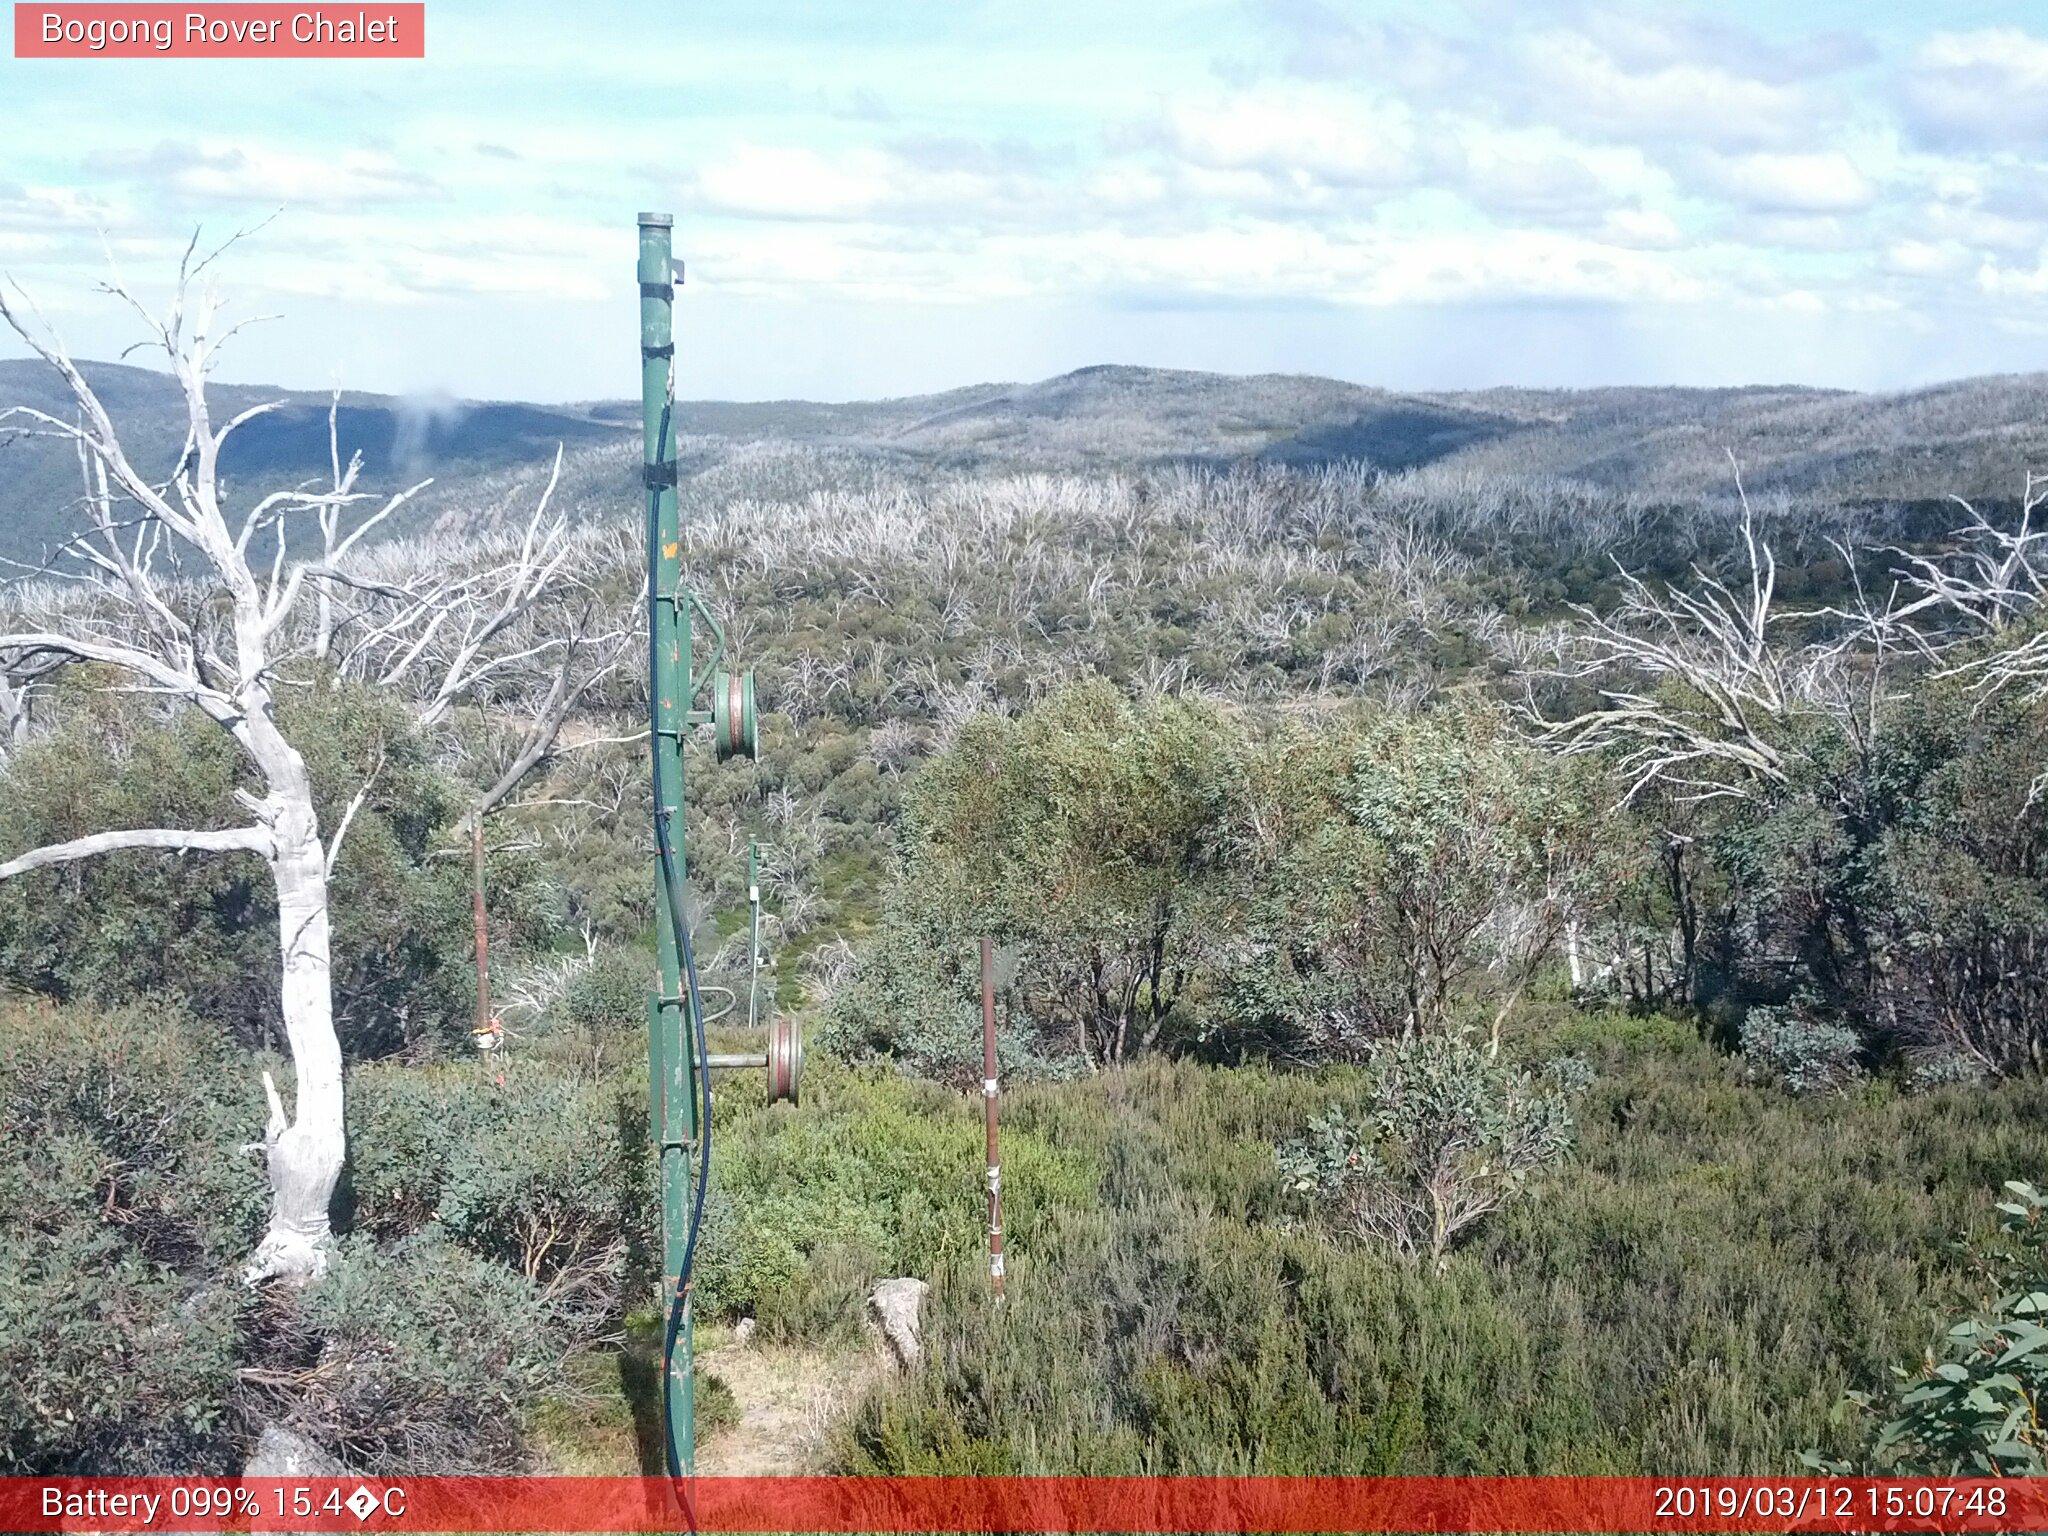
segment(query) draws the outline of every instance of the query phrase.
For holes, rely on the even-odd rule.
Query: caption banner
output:
[[[2023,1480],[1496,1478],[702,1478],[679,1483],[647,1478],[369,1478],[330,1479],[0,1478],[0,1530],[12,1532],[662,1532],[1312,1532],[2007,1532],[2048,1530],[2048,1482]]]
[[[14,51],[17,58],[425,58],[425,4],[396,3],[359,7],[250,3],[183,5],[148,3],[14,4]]]

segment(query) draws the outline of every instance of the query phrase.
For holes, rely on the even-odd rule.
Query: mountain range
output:
[[[1224,466],[1248,461],[1302,466],[1359,459],[1390,473],[1424,470],[1571,480],[1668,499],[1726,492],[1738,463],[1749,488],[1846,501],[1919,501],[1954,495],[2010,499],[2048,452],[2048,374],[1987,376],[1885,395],[1798,387],[1539,389],[1407,394],[1309,375],[1244,376],[1100,365],[1031,384],[981,384],[932,395],[850,403],[681,401],[676,412],[684,475],[721,494],[754,493],[755,470],[792,455],[808,458],[810,478],[962,470],[1124,470],[1172,463]],[[630,400],[561,405],[461,401],[347,393],[335,409],[341,452],[365,455],[364,488],[381,491],[433,476],[405,527],[487,522],[509,486],[526,484],[562,445],[581,506],[635,506],[640,405]],[[231,496],[329,477],[328,394],[220,385],[212,391],[216,422],[261,400],[282,404],[237,432],[223,461]],[[18,419],[0,426],[0,556],[34,562],[76,528],[77,464],[69,445]],[[167,474],[184,440],[184,408],[168,376],[123,364],[82,365],[144,473]],[[0,406],[24,405],[68,417],[61,381],[35,361],[0,361]]]

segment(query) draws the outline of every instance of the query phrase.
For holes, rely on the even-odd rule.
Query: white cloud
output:
[[[1222,99],[1180,103],[1169,109],[1160,136],[1173,154],[1195,165],[1213,169],[1254,171],[1276,179],[1303,178],[1337,188],[1390,187],[1413,182],[1426,166],[1412,117],[1404,107],[1369,103],[1350,93],[1293,91],[1286,94],[1246,93]]]
[[[1480,64],[1470,43],[1429,25],[1395,19],[1346,17],[1322,0],[1257,0],[1254,9],[1286,42],[1286,66],[1293,74],[1310,79],[1370,81],[1419,95],[1454,92],[1467,84]]]
[[[716,212],[785,219],[843,219],[867,217],[889,206],[899,206],[916,190],[902,168],[875,150],[854,150],[829,155],[812,148],[740,144],[696,173],[694,188],[700,207]]]
[[[2002,266],[1996,259],[1988,259],[1978,268],[1977,279],[1979,288],[1988,295],[2027,298],[2033,298],[2048,294],[2048,252],[2031,269]]]
[[[1566,154],[1506,154],[1483,152],[1468,155],[1460,189],[1477,205],[1495,214],[1530,217],[1549,222],[1587,222],[1598,218],[1617,200],[1606,184],[1583,160]]]
[[[1715,192],[1753,211],[1782,214],[1839,214],[1860,212],[1873,204],[1877,191],[1848,156],[1836,151],[1812,153],[1758,153],[1739,156],[1707,156],[1696,163],[1700,181]]]
[[[1916,234],[1923,237],[1951,241],[1976,251],[2030,255],[2041,246],[2048,227],[2040,216],[2021,217],[1986,206],[1982,201],[1935,200],[1924,206],[1916,222]]]
[[[1922,141],[1941,148],[2020,147],[2048,141],[2048,40],[2015,27],[1935,34],[1921,45],[1903,79],[1902,93],[1909,120]]]
[[[1967,265],[1968,255],[1961,245],[1951,241],[1935,242],[1908,239],[1894,242],[1884,254],[1883,269],[1895,275],[1920,278],[1952,275]]]
[[[1685,236],[1674,219],[1662,210],[1616,209],[1605,216],[1600,227],[1601,238],[1612,244],[1643,249],[1674,250],[1685,243]]]
[[[983,238],[971,268],[950,263],[941,250],[860,243],[836,236],[827,225],[764,224],[731,227],[710,243],[703,266],[707,279],[760,295],[830,291],[863,300],[897,295],[946,304],[1022,296],[1070,300],[1092,296],[1174,301],[1225,298],[1244,303],[1299,301],[1365,306],[1527,299],[1605,303],[1687,301],[1705,296],[1710,287],[1665,256],[1554,231],[1476,230],[1464,233],[1395,234],[1366,225],[1327,229],[1263,218],[1175,231],[1126,230],[1100,226],[1065,234],[1010,232]]]
[[[362,150],[312,152],[266,144],[234,144],[212,140],[195,142],[163,142],[147,152],[117,152],[96,156],[90,162],[98,171],[132,178],[156,194],[200,204],[241,205],[278,204],[303,208],[344,208],[445,201],[448,191],[434,176],[387,153]]]
[[[1649,8],[1638,4],[1586,3],[1574,8],[1574,27],[1594,40],[1620,65],[1637,72],[1681,66],[1703,66],[1732,75],[1778,84],[1826,76],[1875,58],[1874,45],[1860,34],[1838,31],[1815,34],[1780,43],[1768,42],[1753,32],[1716,17],[1692,14],[1670,7]]]
[[[1716,64],[1687,59],[1624,61],[1581,32],[1549,31],[1529,38],[1515,67],[1513,93],[1524,113],[1562,126],[1637,143],[1682,142],[1729,148],[1782,147],[1811,137],[1826,105],[1808,86],[1766,80]]]
[[[1838,217],[1820,214],[1743,212],[1726,221],[1721,232],[1724,238],[1738,241],[1753,248],[1837,254],[1866,248],[1864,237]]]
[[[1057,178],[1044,162],[1013,146],[933,140],[883,148],[860,146],[830,150],[738,143],[702,167],[688,182],[685,191],[693,211],[757,219],[920,224],[998,228],[1055,214]]]

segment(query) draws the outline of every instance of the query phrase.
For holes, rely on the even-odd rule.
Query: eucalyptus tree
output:
[[[144,474],[93,384],[31,304],[0,295],[0,317],[64,382],[76,413],[72,419],[22,406],[0,416],[73,443],[83,472],[82,527],[32,583],[17,582],[0,604],[0,673],[13,700],[52,664],[87,666],[113,686],[200,713],[234,740],[246,774],[237,825],[117,828],[18,852],[0,862],[0,879],[19,878],[57,864],[135,851],[259,858],[275,891],[281,964],[280,1014],[296,1081],[290,1112],[269,1072],[262,1075],[270,1113],[260,1141],[272,1192],[268,1229],[244,1270],[247,1279],[305,1279],[322,1272],[330,1234],[330,1203],[346,1159],[341,1049],[334,1024],[328,889],[343,842],[371,787],[367,781],[332,827],[322,827],[304,755],[279,721],[279,691],[339,672],[364,676],[411,700],[427,726],[495,677],[578,648],[573,635],[535,633],[547,600],[580,581],[579,542],[543,496],[520,541],[481,568],[456,566],[432,551],[400,557],[366,542],[426,484],[375,497],[359,490],[360,455],[342,465],[330,412],[331,483],[242,495],[224,479],[222,457],[234,434],[284,402],[262,403],[217,422],[207,388],[221,348],[241,326],[224,324],[214,284],[200,281],[221,250],[196,259],[196,237],[181,261],[173,297],[159,316],[116,280],[105,290],[137,311],[181,396],[184,443],[166,479]],[[546,753],[530,739],[513,761],[523,775]],[[556,699],[538,714],[547,742],[561,723]]]

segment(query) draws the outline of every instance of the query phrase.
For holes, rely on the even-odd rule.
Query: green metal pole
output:
[[[683,589],[673,421],[672,216],[643,212],[638,219],[645,485],[654,500],[655,578],[650,604],[656,674],[652,710],[660,782],[669,815],[670,841],[679,878],[685,869],[683,732],[689,727],[691,666],[689,599]],[[698,1089],[694,1048],[695,1032],[683,979],[677,925],[685,915],[671,910],[667,886],[656,874],[659,991],[650,1014],[650,1054],[662,1191],[665,1312],[675,1294],[688,1234],[696,1153]],[[664,1380],[664,1413],[685,1473],[694,1469],[693,1323],[686,1294],[679,1339]]]

